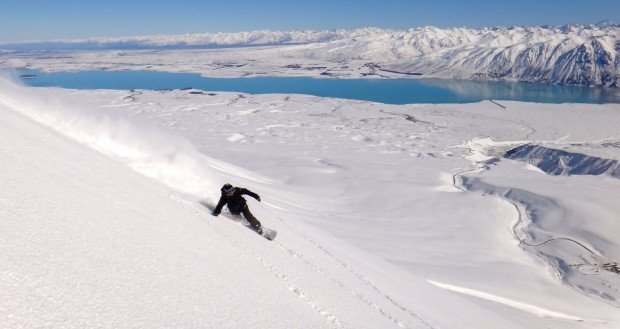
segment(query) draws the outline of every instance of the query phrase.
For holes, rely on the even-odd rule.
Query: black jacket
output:
[[[234,192],[232,196],[228,197],[222,187],[221,193],[221,197],[213,213],[216,215],[220,214],[223,206],[227,204],[229,211],[233,214],[240,214],[243,210],[246,205],[246,200],[241,195],[248,195],[260,201],[259,195],[253,192],[243,188],[236,187]]]

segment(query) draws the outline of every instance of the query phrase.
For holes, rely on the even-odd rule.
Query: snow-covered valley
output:
[[[0,143],[2,188],[0,192],[0,327],[167,327],[474,328],[614,328],[620,325],[620,275],[616,273],[620,247],[617,241],[620,185],[615,169],[620,156],[619,105],[545,104],[510,102],[445,105],[393,105],[296,95],[255,95],[232,93],[211,93],[195,90],[151,91],[77,90],[23,87],[7,80],[0,80]],[[225,181],[259,192],[263,202],[249,201],[252,210],[266,226],[279,231],[276,240],[270,242],[226,217],[212,217],[209,213]]]
[[[487,80],[502,80],[616,87],[620,85],[619,26],[611,23],[599,26],[570,24],[562,27],[504,27],[475,29],[459,28],[443,29],[431,26],[401,30],[371,28],[325,31],[258,31],[231,33],[201,33],[182,35],[163,35],[117,38],[98,38],[79,40],[58,40],[0,44],[0,68],[32,68],[46,71],[73,70],[145,70],[198,73],[211,77],[267,76],[303,76],[349,78],[367,77],[384,78],[401,78],[430,77]]]

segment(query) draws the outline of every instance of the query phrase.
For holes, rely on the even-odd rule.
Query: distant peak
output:
[[[596,23],[595,26],[600,27],[620,27],[620,25],[612,21],[613,20],[605,19],[607,20],[603,20]]]

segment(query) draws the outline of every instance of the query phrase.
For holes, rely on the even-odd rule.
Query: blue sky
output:
[[[569,22],[588,24],[608,19],[620,24],[620,0],[407,0],[262,0],[234,0],[220,1],[178,0],[174,1],[152,0],[0,0],[0,42],[107,36],[120,36],[206,32],[231,32],[264,29],[276,30],[354,28],[367,26],[402,29],[427,25],[443,27],[468,27],[530,25],[563,25]]]

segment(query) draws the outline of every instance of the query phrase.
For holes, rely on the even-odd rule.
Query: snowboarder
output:
[[[250,211],[246,202],[242,195],[247,194],[260,202],[261,200],[259,195],[244,188],[235,187],[227,183],[221,189],[221,197],[217,205],[212,214],[214,216],[219,216],[224,205],[227,205],[230,212],[234,215],[243,214],[244,217],[257,232],[262,235],[262,225],[254,216]]]

